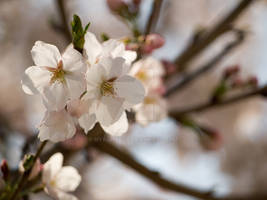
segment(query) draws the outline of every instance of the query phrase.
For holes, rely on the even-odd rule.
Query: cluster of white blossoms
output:
[[[76,130],[75,126],[78,124],[83,128],[86,133],[98,122],[107,133],[114,135],[120,135],[124,133],[128,130],[128,122],[125,111],[129,109],[143,101],[145,93],[144,85],[138,80],[129,74],[131,64],[136,58],[136,52],[125,50],[125,44],[117,40],[111,39],[103,43],[99,43],[94,34],[87,32],[84,38],[85,40],[83,54],[74,49],[72,43],[61,55],[56,46],[39,41],[36,42],[31,51],[33,60],[36,65],[30,67],[25,70],[25,75],[22,80],[22,87],[25,93],[32,95],[37,94],[41,95],[44,104],[46,108],[45,115],[39,127],[39,137],[41,141],[48,140],[55,142],[63,141],[70,138],[75,134]]]
[[[142,125],[146,125],[151,122],[157,122],[161,120],[167,116],[167,105],[166,101],[163,97],[165,90],[164,84],[162,79],[165,74],[165,70],[161,62],[157,60],[152,57],[147,57],[140,60],[133,64],[133,66],[130,71],[130,74],[135,77],[142,82],[145,87],[146,94],[144,99],[141,103],[134,106],[133,109],[136,113],[136,121]]]

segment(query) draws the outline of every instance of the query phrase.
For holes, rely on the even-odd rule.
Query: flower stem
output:
[[[31,167],[27,170],[25,170],[17,185],[16,184],[15,189],[14,191],[10,197],[9,200],[16,200],[17,197],[19,193],[22,189],[24,185],[28,179],[30,175],[32,169],[36,161],[40,155],[45,146],[47,142],[48,141],[43,141],[45,142],[42,142],[37,151],[35,155],[34,156],[33,161]]]

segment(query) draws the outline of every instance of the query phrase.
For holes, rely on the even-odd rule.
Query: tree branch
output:
[[[198,54],[204,50],[215,40],[226,31],[230,30],[229,29],[230,24],[234,22],[242,12],[252,4],[255,0],[242,0],[236,7],[236,8],[217,24],[208,31],[206,31],[202,34],[201,34],[200,38],[197,43],[191,43],[178,57],[175,61],[176,64],[179,69],[181,69],[185,68],[188,63],[194,59]]]
[[[164,178],[157,172],[149,169],[140,163],[136,161],[134,157],[124,149],[119,148],[107,141],[103,140],[94,142],[91,144],[98,150],[109,155],[118,160],[129,167],[134,170],[142,176],[145,177],[161,188],[174,192],[183,194],[195,197],[199,199],[208,200],[251,200],[255,199],[260,200],[267,200],[267,195],[261,195],[241,197],[216,197],[213,193],[213,191],[201,191],[184,185],[179,183],[175,183]]]
[[[212,101],[198,105],[187,108],[180,110],[172,111],[168,114],[172,117],[175,118],[179,118],[180,116],[194,112],[199,112],[216,107],[217,107],[230,104],[242,100],[258,95],[266,95],[267,91],[267,85],[264,86],[264,87],[239,95],[229,98],[225,100],[212,102]]]
[[[71,32],[70,32],[69,28],[69,24],[67,18],[65,7],[65,1],[63,0],[57,0],[57,5],[58,9],[61,19],[63,26],[62,25],[64,35],[66,39],[68,42],[72,40]]]
[[[147,23],[146,28],[144,34],[146,35],[150,33],[151,33],[151,32],[156,24],[159,17],[161,7],[163,0],[154,0],[152,10],[150,14],[149,19]]]
[[[230,53],[239,45],[244,41],[244,36],[245,36],[244,32],[239,30],[235,30],[236,36],[237,34],[237,39],[227,45],[226,46],[222,51],[206,64],[199,68],[193,72],[186,75],[184,75],[184,77],[171,87],[167,90],[164,96],[167,97],[169,96],[178,90],[181,89],[190,83],[204,73],[211,70],[213,68],[226,56]]]

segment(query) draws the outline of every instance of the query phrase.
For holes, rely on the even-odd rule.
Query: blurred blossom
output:
[[[44,165],[43,170],[42,177],[42,181],[45,186],[45,192],[52,197],[58,200],[77,200],[77,198],[73,195],[68,193],[68,192],[72,192],[76,190],[76,189],[79,185],[81,181],[81,177],[77,170],[74,167],[70,166],[62,166],[63,164],[63,156],[61,153],[57,153],[52,156],[49,159]]]
[[[142,47],[141,46],[141,51],[146,54],[150,54],[151,53],[156,49],[157,49],[161,47],[165,44],[165,40],[162,36],[158,34],[153,33],[151,34],[150,34],[146,36],[145,41]]]

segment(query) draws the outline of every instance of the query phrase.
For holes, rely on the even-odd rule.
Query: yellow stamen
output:
[[[57,68],[55,68],[47,67],[47,70],[51,72],[52,72],[52,76],[50,80],[50,83],[54,83],[54,82],[58,81],[62,83],[65,83],[65,77],[64,77],[66,73],[63,69],[63,64],[62,59],[58,64]]]
[[[145,71],[141,70],[140,70],[136,73],[135,77],[141,81],[145,81],[149,78],[148,77]]]
[[[111,81],[103,81],[100,87],[100,92],[102,96],[113,95],[114,95],[114,91],[113,82]]]
[[[156,103],[156,99],[154,98],[149,97],[145,97],[144,100],[144,104],[152,104]]]

